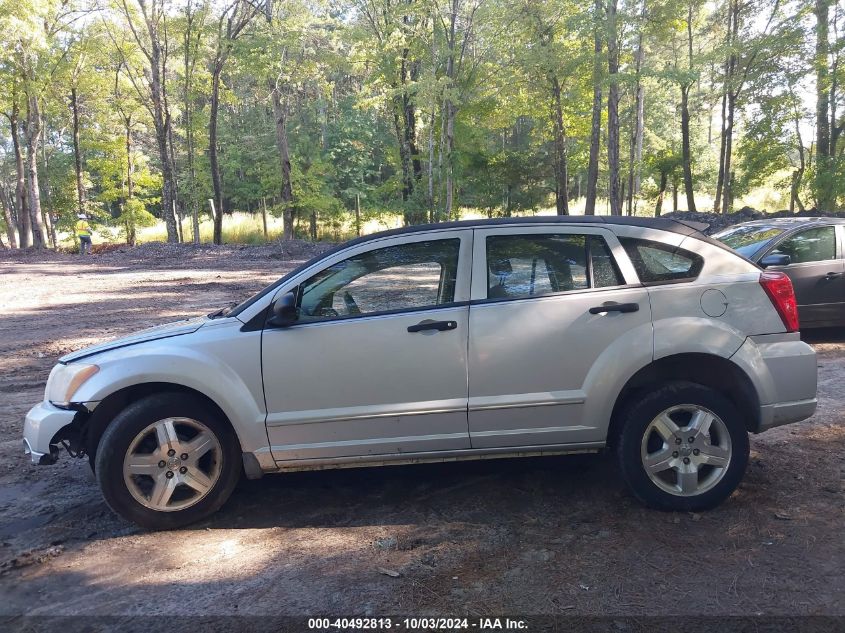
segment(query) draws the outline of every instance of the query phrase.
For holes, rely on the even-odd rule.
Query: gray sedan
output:
[[[783,271],[791,278],[797,298],[801,328],[832,327],[845,325],[845,218],[775,218],[744,223],[727,228],[713,236],[763,268]]]

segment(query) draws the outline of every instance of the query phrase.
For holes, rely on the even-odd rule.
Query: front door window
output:
[[[833,226],[823,226],[802,231],[786,239],[778,245],[772,254],[784,254],[789,255],[791,264],[799,264],[832,260],[836,258],[836,243],[835,230]]]
[[[300,314],[299,321],[304,322],[407,311],[447,305],[454,302],[460,239],[443,239],[405,244],[378,249],[359,254],[337,263],[318,273],[302,284],[299,299]]]

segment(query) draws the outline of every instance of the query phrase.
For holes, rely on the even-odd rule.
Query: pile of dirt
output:
[[[785,210],[770,212],[760,211],[747,206],[733,213],[724,214],[709,212],[692,212],[682,211],[666,213],[661,216],[665,218],[695,222],[707,223],[711,226],[704,233],[711,234],[722,229],[739,223],[762,219],[790,217],[845,217],[845,212],[826,212],[810,209],[795,213]]]

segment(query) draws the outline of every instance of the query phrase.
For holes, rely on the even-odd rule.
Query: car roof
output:
[[[703,232],[710,224],[663,218],[585,215],[565,216],[550,215],[552,216],[538,216],[464,220],[439,223],[413,225],[379,232],[359,237],[342,244],[342,248],[380,238],[420,232],[455,229],[465,229],[504,226],[563,224],[593,224],[631,226],[656,229],[677,233],[687,236],[694,235],[704,238]]]
[[[805,226],[809,224],[845,224],[845,218],[839,217],[799,217],[778,217],[759,219],[735,224],[731,227],[744,226],[774,226],[786,229]]]

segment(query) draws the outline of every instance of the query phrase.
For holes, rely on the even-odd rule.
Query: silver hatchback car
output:
[[[795,297],[788,276],[762,269],[699,232],[699,226],[670,220],[593,217],[540,217],[427,225],[385,232],[351,241],[303,265],[234,309],[153,329],[64,356],[50,374],[44,400],[26,416],[23,444],[35,463],[54,463],[62,443],[76,456],[88,455],[108,505],[124,517],[150,529],[175,528],[206,517],[223,505],[242,473],[252,479],[271,472],[597,451],[609,446],[617,452],[623,476],[634,495],[652,508],[702,511],[727,499],[742,478],[749,455],[749,434],[810,417],[816,408],[816,360],[814,350],[799,339]]]

